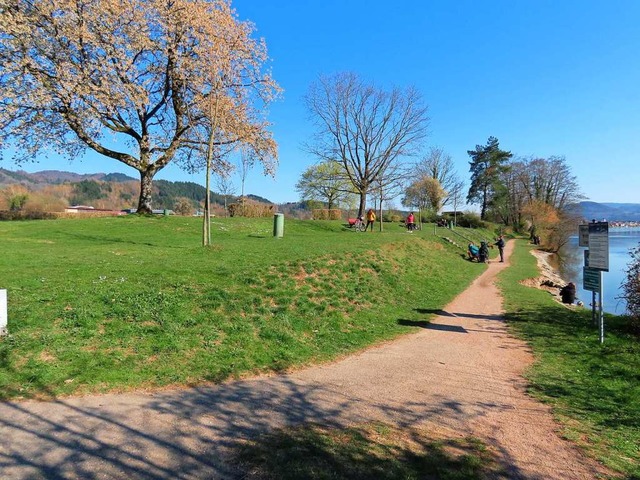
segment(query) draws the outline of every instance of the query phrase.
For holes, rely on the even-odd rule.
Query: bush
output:
[[[625,273],[626,275],[621,287],[623,292],[621,296],[626,302],[627,306],[627,312],[630,316],[631,328],[635,334],[640,334],[640,244],[629,252],[632,259]]]
[[[192,215],[194,211],[194,207],[192,201],[185,197],[181,197],[177,199],[177,200],[174,206],[174,211],[177,215],[188,216]]]
[[[312,218],[315,220],[338,220],[342,218],[342,211],[339,209],[312,209]]]
[[[470,228],[479,228],[486,229],[488,228],[488,224],[482,220],[480,218],[479,214],[471,212],[462,214],[457,220],[457,225],[461,227]]]
[[[421,219],[422,223],[433,223],[437,222],[438,218],[439,218],[436,212],[435,212],[431,210],[429,210],[421,212]]]
[[[53,219],[57,218],[56,214],[47,212],[39,211],[8,211],[4,210],[0,212],[0,221],[17,220],[32,220]]]
[[[233,203],[228,206],[229,214],[232,217],[239,216],[252,218],[267,217],[272,216],[275,212],[275,206],[271,204],[267,204],[246,200],[244,204],[240,203]]]
[[[382,217],[382,221],[385,222],[398,222],[403,221],[404,217],[404,216],[397,212],[395,212],[389,211],[391,212],[387,212],[383,213]]]

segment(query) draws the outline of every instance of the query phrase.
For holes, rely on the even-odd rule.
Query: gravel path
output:
[[[492,280],[508,263],[495,263],[430,323],[416,323],[418,332],[331,364],[309,368],[287,375],[264,377],[214,386],[143,394],[101,395],[47,402],[0,403],[0,477],[13,479],[62,478],[96,479],[119,478],[163,479],[234,478],[234,473],[222,460],[240,441],[275,427],[310,422],[337,425],[376,420],[402,425],[428,426],[452,436],[475,435],[494,446],[512,479],[591,479],[602,469],[557,435],[557,427],[546,407],[525,395],[522,372],[533,359],[525,344],[509,335],[501,316],[501,298]],[[506,249],[507,262],[514,244],[509,242]]]

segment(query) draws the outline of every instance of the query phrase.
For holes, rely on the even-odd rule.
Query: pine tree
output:
[[[481,204],[481,219],[486,221],[487,209],[496,191],[496,187],[499,181],[500,174],[506,170],[505,162],[510,159],[513,155],[510,151],[504,151],[499,148],[499,140],[492,136],[488,138],[486,146],[476,145],[476,150],[471,150],[467,152],[471,158],[470,165],[471,179],[471,183],[467,197],[467,203]]]

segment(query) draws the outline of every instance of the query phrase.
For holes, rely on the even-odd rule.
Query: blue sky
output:
[[[588,199],[601,202],[640,202],[640,169],[638,165],[640,137],[640,1],[508,1],[436,0],[383,2],[376,0],[296,0],[237,0],[232,2],[240,18],[254,21],[258,35],[265,38],[269,51],[273,76],[284,89],[283,98],[271,106],[269,116],[279,148],[279,167],[275,179],[263,177],[257,167],[247,179],[246,190],[278,203],[299,200],[294,187],[302,171],[316,161],[301,146],[314,132],[301,98],[318,75],[351,70],[382,87],[415,85],[424,95],[431,117],[430,134],[424,147],[439,146],[451,155],[461,176],[469,181],[467,151],[496,135],[502,147],[519,156],[564,155]],[[25,166],[24,170],[63,169],[81,173],[119,171],[136,177],[138,172],[114,161],[90,153],[83,161],[41,160],[39,164]],[[203,175],[188,175],[175,167],[168,167],[155,178],[204,182]],[[1,166],[16,168],[5,160]]]

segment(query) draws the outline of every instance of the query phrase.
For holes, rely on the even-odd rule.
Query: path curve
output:
[[[242,440],[276,427],[314,422],[335,426],[374,420],[405,426],[428,426],[455,436],[475,435],[493,446],[508,469],[508,479],[591,479],[603,470],[597,463],[584,457],[571,443],[560,439],[548,408],[526,395],[522,372],[533,360],[526,345],[509,334],[502,318],[501,298],[493,279],[509,263],[492,262],[484,273],[434,319],[417,332],[334,363],[305,369],[291,374],[257,378],[214,386],[143,394],[120,394],[71,398],[53,402],[9,402],[0,404],[0,477],[16,479],[59,478],[132,478],[149,479],[234,478],[234,472],[221,460]],[[506,249],[507,262],[514,242],[508,242]]]

